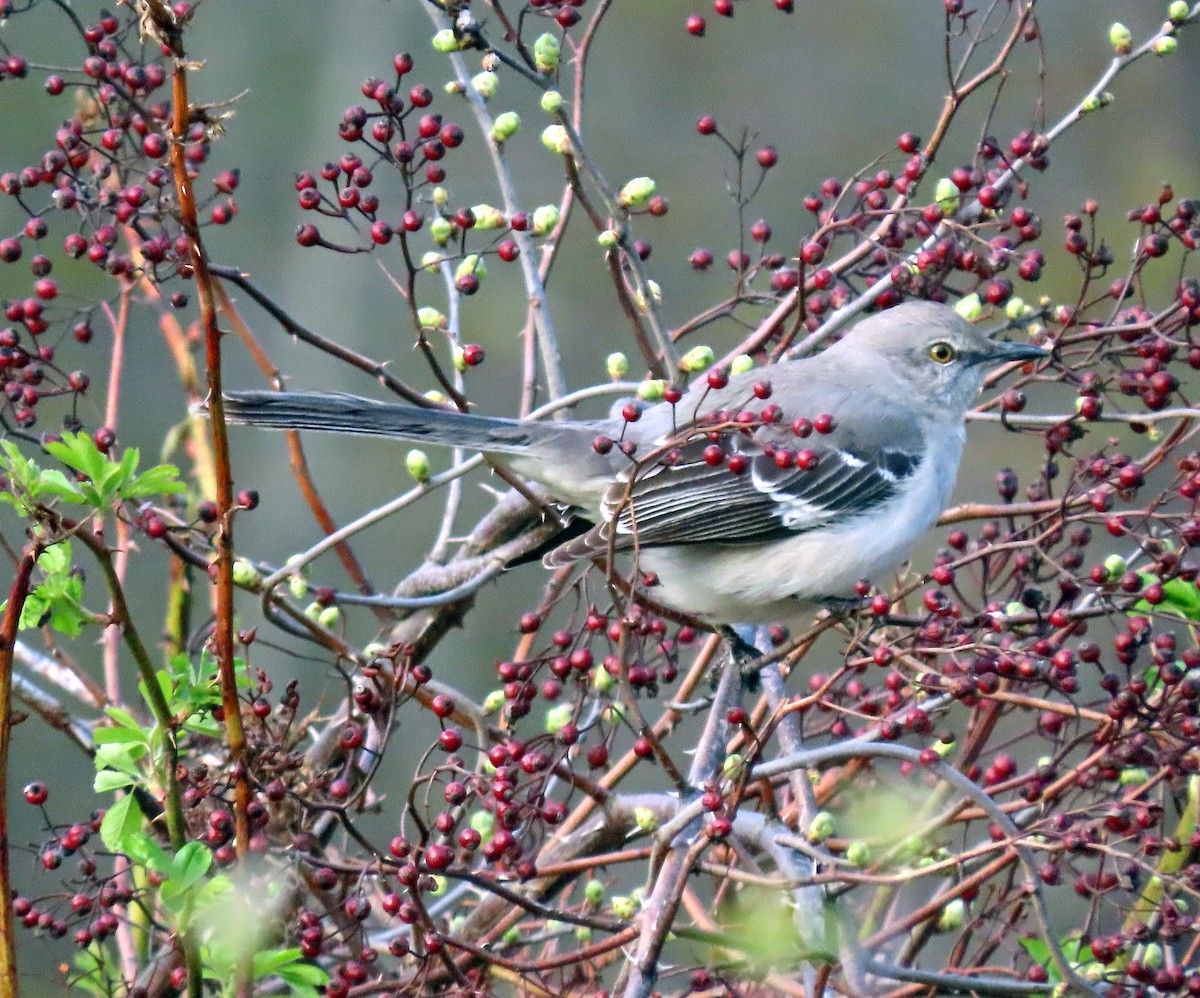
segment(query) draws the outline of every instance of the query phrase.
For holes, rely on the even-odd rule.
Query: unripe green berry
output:
[[[437,268],[446,259],[445,255],[431,249],[423,254],[421,260],[421,268],[432,270]]]
[[[495,824],[495,819],[491,812],[481,810],[473,812],[470,817],[468,823],[470,827],[481,835],[482,840],[486,842],[494,834]]]
[[[753,369],[755,365],[752,357],[747,354],[739,354],[733,360],[730,365],[730,374],[735,375],[744,373]]]
[[[640,400],[651,403],[655,403],[662,400],[666,385],[665,379],[646,379],[639,383],[637,390],[637,396]]]
[[[494,230],[501,227],[506,223],[503,213],[497,208],[488,204],[478,204],[471,208],[475,220],[474,229],[482,231]]]
[[[426,453],[418,449],[410,449],[406,455],[405,460],[406,469],[412,478],[419,483],[423,484],[429,481],[430,475],[430,462]]]
[[[584,888],[584,896],[587,903],[593,906],[599,906],[603,901],[605,894],[605,889],[603,883],[597,879],[592,878],[588,881]]]
[[[1031,310],[1024,300],[1018,296],[1014,296],[1008,300],[1005,306],[1005,314],[1008,319],[1015,322],[1020,321]]]
[[[606,360],[606,369],[609,376],[612,380],[616,381],[620,380],[626,376],[629,367],[628,360],[625,354],[621,352],[614,352],[609,355]]]
[[[418,321],[423,329],[444,329],[447,325],[447,319],[440,311],[435,308],[426,306],[418,309],[417,315]]]
[[[551,124],[544,129],[541,136],[542,143],[547,150],[559,154],[564,154],[570,151],[571,147],[569,136],[564,126],[557,124]]]
[[[487,268],[482,257],[477,254],[468,254],[458,265],[455,272],[456,280],[472,273],[481,283],[487,275]]]
[[[449,193],[444,187],[436,186],[431,193],[432,202],[439,210],[445,208],[449,201]]]
[[[966,907],[963,898],[955,898],[946,904],[939,915],[937,925],[939,931],[946,932],[955,931],[962,928],[965,921]]]
[[[483,71],[472,77],[471,84],[474,89],[485,101],[494,97],[498,89],[499,78],[496,73],[489,71]]]
[[[1083,101],[1081,105],[1081,112],[1088,113],[1097,110],[1102,106],[1100,97],[1097,95],[1088,95]]]
[[[618,195],[618,204],[624,208],[635,208],[646,204],[657,192],[657,184],[651,177],[638,177],[629,181],[621,190]]]
[[[652,808],[639,806],[634,808],[634,821],[640,831],[647,833],[653,832],[658,826],[657,816]]]
[[[1189,15],[1190,9],[1187,0],[1173,0],[1168,7],[1168,18],[1174,24],[1179,24],[1185,21]]]
[[[574,709],[570,703],[560,703],[547,710],[545,717],[545,731],[549,734],[555,734],[571,721]]]
[[[856,840],[848,844],[845,854],[845,858],[853,865],[860,868],[867,866],[871,860],[871,853],[870,848],[867,843],[861,840]]]
[[[548,32],[541,35],[535,40],[533,48],[535,67],[542,73],[551,72],[559,66],[561,55],[561,44],[557,36]]]
[[[438,389],[431,389],[423,392],[423,398],[437,405],[444,405],[448,400],[446,396]]]
[[[1127,571],[1127,564],[1125,559],[1121,555],[1113,554],[1107,557],[1104,562],[1104,568],[1106,572],[1107,578],[1111,580],[1119,578]]]
[[[815,815],[806,834],[806,840],[812,844],[818,844],[832,836],[835,830],[835,821],[832,814],[822,810]]]
[[[341,610],[336,606],[326,606],[321,611],[316,621],[325,629],[332,629],[336,627],[341,620]]]
[[[934,196],[934,200],[945,215],[952,215],[958,208],[961,200],[959,189],[949,177],[943,177],[936,182]]]
[[[620,238],[618,233],[612,229],[606,229],[598,234],[597,241],[601,247],[607,250],[611,250],[619,245]]]
[[[491,133],[493,138],[496,142],[501,143],[509,139],[518,132],[521,122],[520,116],[515,111],[508,111],[500,114],[494,119]]]
[[[636,905],[632,898],[625,896],[613,896],[610,900],[610,907],[614,915],[622,919],[631,919],[637,910]]]
[[[501,710],[506,702],[506,698],[503,690],[493,690],[486,696],[482,705],[482,710],[485,715],[491,715]]]
[[[603,694],[613,689],[617,683],[616,678],[609,674],[607,670],[603,668],[596,668],[593,673],[592,686],[597,693]]]
[[[560,218],[560,209],[555,205],[548,204],[538,207],[534,212],[532,218],[532,230],[534,234],[540,236],[545,235],[552,231],[558,223]]]
[[[1109,28],[1108,36],[1110,44],[1115,52],[1119,54],[1127,54],[1132,48],[1132,34],[1129,28],[1120,22],[1113,22]]]
[[[715,353],[711,347],[702,345],[694,347],[687,352],[680,360],[680,369],[688,373],[699,373],[708,369],[715,361]]]
[[[661,288],[658,283],[652,280],[647,280],[645,290],[639,289],[635,296],[635,301],[639,308],[643,312],[648,310],[648,301],[656,305],[661,304],[662,300],[662,293]],[[648,292],[649,298],[646,297]]]
[[[308,585],[306,580],[302,574],[296,573],[288,577],[288,584],[289,590],[293,598],[297,600],[302,599],[308,592]]]
[[[449,240],[453,233],[453,226],[449,219],[442,216],[437,216],[431,221],[429,229],[430,235],[434,242],[438,245],[445,245]]]
[[[960,299],[955,306],[955,310],[960,317],[969,322],[977,321],[981,317],[983,310],[981,299],[977,293],[971,293]]]
[[[435,50],[440,53],[447,54],[458,50],[459,46],[459,41],[452,29],[447,28],[438,31],[431,39],[432,45]]]
[[[1173,53],[1177,50],[1178,44],[1177,39],[1171,35],[1165,35],[1156,39],[1153,45],[1153,49],[1156,55],[1161,56],[1165,56]]]
[[[234,561],[233,568],[233,580],[236,585],[244,587],[255,587],[261,582],[261,575],[250,562],[239,558]]]
[[[306,606],[303,612],[305,616],[311,620],[316,621],[324,607],[319,603],[313,602]]]
[[[549,114],[557,114],[561,109],[564,102],[562,95],[558,91],[552,90],[548,90],[542,96],[540,103],[541,109]]]

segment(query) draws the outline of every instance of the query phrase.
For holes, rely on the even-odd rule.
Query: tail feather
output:
[[[321,431],[391,438],[450,446],[459,446],[486,452],[520,454],[542,441],[553,429],[529,422],[377,401],[347,394],[245,391],[227,393],[223,398],[226,419],[229,423],[280,429]]]

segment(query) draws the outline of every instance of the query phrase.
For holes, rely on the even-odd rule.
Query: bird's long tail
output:
[[[245,391],[224,394],[224,409],[227,422],[277,429],[310,430],[401,439],[503,454],[521,454],[549,440],[560,431],[551,424],[541,425],[537,423],[377,401],[347,394]]]

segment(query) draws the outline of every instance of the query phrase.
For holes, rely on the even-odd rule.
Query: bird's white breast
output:
[[[894,497],[878,508],[839,525],[812,530],[778,541],[753,545],[701,544],[649,549],[640,554],[640,568],[657,572],[661,584],[651,595],[659,601],[717,622],[759,623],[784,620],[791,603],[797,616],[811,611],[812,604],[826,598],[849,595],[862,577],[879,581],[879,576],[903,562],[949,501],[965,439],[965,424],[930,429],[934,443],[926,457]]]

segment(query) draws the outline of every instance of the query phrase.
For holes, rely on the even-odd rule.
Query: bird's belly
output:
[[[640,554],[640,568],[657,573],[660,585],[648,595],[659,601],[716,623],[767,623],[811,616],[813,605],[825,599],[850,595],[859,579],[883,580],[878,577],[902,564],[945,506],[953,478],[928,467],[907,491],[880,508],[839,525],[811,530],[784,539],[760,544],[698,544],[646,549]]]

